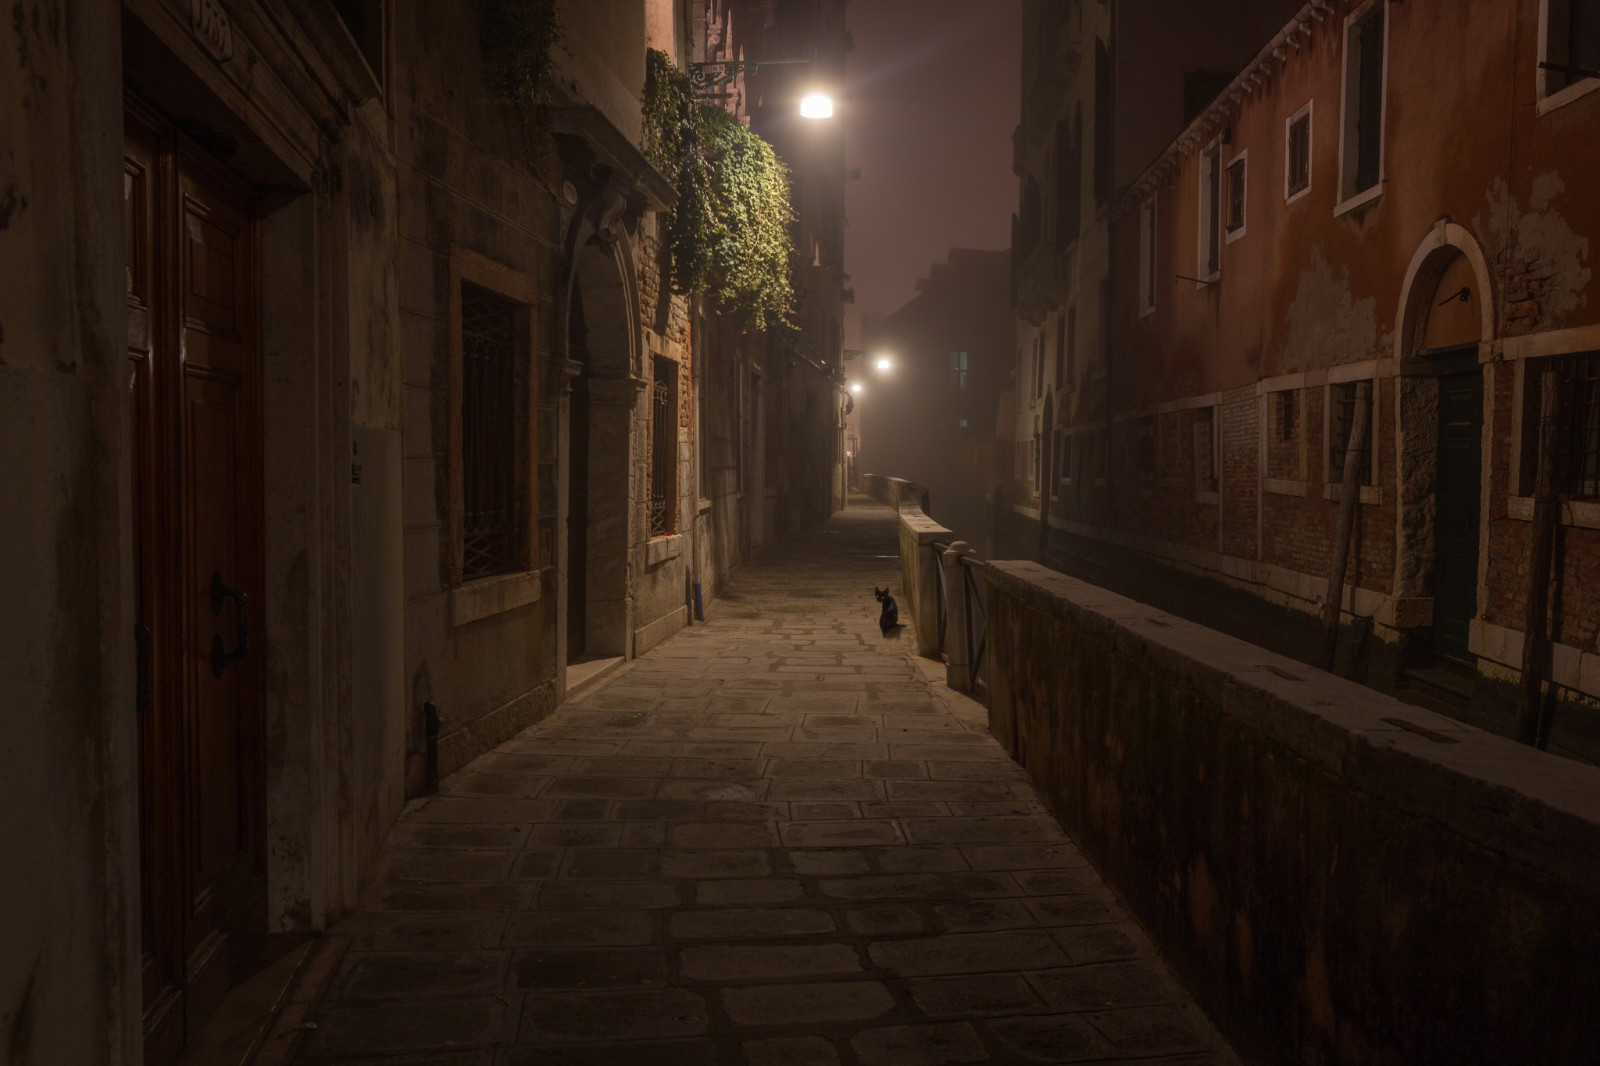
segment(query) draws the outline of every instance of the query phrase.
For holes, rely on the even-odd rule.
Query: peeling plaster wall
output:
[[[0,1057],[12,1063],[133,1064],[141,1059],[138,965],[138,879],[127,386],[118,25],[97,4],[19,2],[0,25],[0,483],[5,485],[7,517],[0,521],[0,573],[6,593],[0,617],[0,687],[5,693],[6,742],[0,760],[0,835],[6,872],[0,881]]]
[[[1566,327],[1577,310],[1587,305],[1592,271],[1583,265],[1589,259],[1589,239],[1574,232],[1560,210],[1566,189],[1558,171],[1537,175],[1528,191],[1528,210],[1523,212],[1503,179],[1496,177],[1487,194],[1485,210],[1473,217],[1473,229],[1481,238],[1486,255],[1501,281],[1499,333],[1508,337]]]

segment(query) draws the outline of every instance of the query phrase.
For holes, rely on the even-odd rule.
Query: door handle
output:
[[[151,651],[152,633],[148,626],[143,623],[135,623],[134,634],[136,649],[136,712],[144,712],[151,705]]]
[[[248,619],[248,595],[241,589],[229,587],[225,584],[219,572],[214,572],[210,592],[210,603],[214,616],[220,616],[224,599],[231,599],[235,602],[237,619],[236,646],[232,651],[226,650],[221,634],[214,635],[211,650],[211,661],[214,677],[220,679],[226,666],[245,657],[249,650]]]

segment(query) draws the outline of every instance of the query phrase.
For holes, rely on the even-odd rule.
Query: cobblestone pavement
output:
[[[938,672],[915,657],[912,632],[881,636],[871,586],[899,583],[893,513],[856,501],[823,529],[788,540],[738,573],[731,591],[696,625],[443,783],[439,796],[409,806],[379,863],[365,907],[335,928],[335,969],[310,1013],[296,1062],[490,1066],[621,1063],[636,1066],[1114,1062],[1235,1064],[1234,1056],[1166,972],[1146,938],[1039,803],[1026,778],[987,734],[982,707],[945,690]]]

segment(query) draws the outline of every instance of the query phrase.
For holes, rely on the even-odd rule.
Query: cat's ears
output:
[[[888,590],[881,590],[874,586],[873,589],[875,596],[883,595]]]

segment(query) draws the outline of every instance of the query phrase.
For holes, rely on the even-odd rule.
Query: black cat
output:
[[[875,597],[882,605],[879,623],[883,633],[886,637],[892,629],[899,628],[898,615],[898,608],[895,600],[887,588],[880,590],[875,587],[874,592]]]

